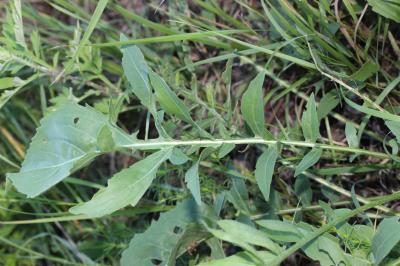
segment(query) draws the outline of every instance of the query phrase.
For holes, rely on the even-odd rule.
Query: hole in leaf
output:
[[[177,226],[175,226],[173,230],[174,233],[177,234],[178,234],[182,233],[183,229],[181,227]]]
[[[153,264],[154,265],[161,265],[162,261],[158,259],[151,259],[151,261]]]
[[[75,117],[73,121],[75,125],[79,122],[79,117]]]

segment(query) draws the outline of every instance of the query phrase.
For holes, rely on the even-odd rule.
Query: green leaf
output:
[[[263,231],[267,234],[269,238],[276,241],[289,242],[294,242],[299,241],[302,237],[303,236],[301,232],[297,227],[297,226],[291,223],[285,221],[273,220],[259,220],[255,222],[257,223],[257,224],[263,227]]]
[[[250,215],[251,211],[251,207],[250,207],[248,191],[247,192],[245,181],[241,178],[236,177],[232,178],[232,185],[230,189],[226,194],[227,200],[232,203],[235,207],[235,208],[244,213]]]
[[[374,74],[379,70],[379,65],[377,65],[374,61],[370,60],[369,60],[361,66],[361,68],[351,75],[350,78],[361,81],[364,81],[371,77]]]
[[[331,90],[322,97],[319,103],[317,111],[318,113],[318,119],[320,120],[326,117],[339,103],[339,98],[336,96],[338,95],[336,90]]]
[[[348,262],[344,252],[341,248],[339,244],[326,236],[330,235],[326,234],[310,242],[302,248],[307,256],[319,262],[321,266],[342,265],[350,265]]]
[[[386,126],[388,127],[395,136],[398,143],[400,143],[400,122],[394,121],[385,121]]]
[[[400,4],[398,1],[394,0],[367,0],[370,6],[371,4],[373,11],[385,17],[393,20],[397,22],[398,23],[400,23]]]
[[[262,89],[265,76],[265,72],[260,72],[250,83],[246,92],[243,94],[241,104],[241,112],[244,117],[244,119],[251,129],[256,136],[261,137],[268,140],[273,139],[273,135],[265,128],[264,107],[263,96]]]
[[[346,121],[345,130],[346,139],[349,145],[349,147],[356,148],[357,148],[359,144],[359,140],[357,134],[357,130],[354,125],[353,123],[347,122]]]
[[[222,144],[218,152],[218,158],[220,159],[224,157],[230,153],[235,147],[235,144],[225,143],[223,144]]]
[[[379,225],[376,233],[373,239],[372,244],[372,251],[374,255],[375,260],[375,264],[378,265],[390,252],[400,240],[400,224],[399,217],[392,217],[383,219]]]
[[[185,181],[187,184],[187,186],[196,201],[197,204],[200,205],[202,204],[201,198],[200,185],[200,178],[198,172],[199,164],[198,160],[197,162],[193,164],[185,174]]]
[[[157,171],[159,167],[164,161],[168,159],[172,151],[170,148],[156,152],[151,155],[114,175],[113,177],[109,179],[107,187],[98,191],[91,200],[80,205],[75,206],[70,209],[70,212],[76,214],[83,214],[92,217],[99,217],[109,214],[130,204],[130,205],[135,206],[147,190],[156,176]]]
[[[108,125],[104,125],[97,135],[97,147],[103,152],[109,152],[113,151],[115,147],[115,143],[113,137],[112,132],[109,126]]]
[[[303,175],[299,175],[296,179],[295,181],[295,185],[294,187],[295,193],[301,203],[305,206],[307,206],[311,204],[313,193],[310,182],[307,176]]]
[[[172,164],[177,165],[181,165],[188,161],[189,159],[189,158],[182,150],[178,148],[174,148],[170,157],[169,160]]]
[[[400,122],[400,116],[392,114],[387,111],[385,111],[377,110],[369,108],[364,105],[360,105],[355,103],[349,99],[344,96],[343,98],[348,105],[353,108],[361,112],[369,115],[387,120],[393,121]]]
[[[176,116],[182,120],[193,125],[195,123],[189,114],[189,110],[184,104],[169,87],[165,81],[158,75],[152,71],[150,71],[149,75],[152,87],[155,91],[157,99],[163,109],[168,113]]]
[[[278,153],[275,147],[269,147],[258,159],[256,164],[255,175],[256,180],[259,187],[266,201],[269,201],[270,188],[275,165],[277,157],[278,157]]]
[[[200,161],[209,156],[215,149],[214,147],[206,147],[201,153],[198,160],[193,164],[191,168],[186,172],[185,176],[185,180],[188,188],[192,194],[198,205],[202,204],[201,198],[200,185],[200,178],[198,173],[199,169],[199,165]]]
[[[206,262],[202,262],[196,266],[230,266],[234,265],[235,266],[252,266],[257,265],[257,261],[255,261],[253,256],[247,252],[239,252],[235,254],[222,259],[219,259]],[[261,253],[263,251],[260,251],[256,253]],[[269,255],[267,252],[263,252],[265,253]],[[260,254],[258,255],[261,256]]]
[[[152,93],[149,82],[149,70],[146,62],[143,55],[138,47],[134,45],[126,46],[121,48],[122,54],[123,52],[122,64],[125,75],[130,83],[132,92],[135,94],[143,105],[150,109],[152,100]],[[122,42],[128,39],[123,35],[122,34],[120,38]]]
[[[192,237],[191,241],[187,241],[187,246],[182,241],[185,235],[191,229],[190,225],[198,223],[201,217],[202,212],[193,200],[187,200],[176,205],[176,207],[169,211],[160,215],[160,217],[157,221],[153,221],[149,228],[144,233],[136,234],[129,243],[129,247],[122,253],[122,257],[120,262],[122,266],[130,266],[134,265],[149,266],[153,266],[156,264],[152,261],[157,261],[157,265],[166,265],[175,266],[175,259],[179,254],[181,252],[186,249],[190,242],[197,239]]]
[[[12,181],[18,191],[25,194],[29,197],[37,196],[70,175],[73,172],[79,169],[87,164],[103,151],[97,146],[105,141],[98,138],[104,137],[100,133],[106,126],[111,132],[107,133],[109,138],[112,136],[117,144],[121,145],[127,142],[132,143],[133,139],[126,135],[120,130],[110,125],[107,117],[90,107],[84,107],[72,102],[67,102],[41,120],[41,124],[33,138],[19,173],[13,173],[6,175]]]
[[[314,94],[312,93],[306,106],[306,110],[303,114],[302,119],[302,127],[303,133],[305,140],[311,142],[315,143],[317,139],[319,136],[319,123],[318,114],[316,109],[316,105],[314,97]]]
[[[260,231],[246,224],[242,223],[232,220],[222,220],[218,221],[218,225],[224,230],[226,234],[228,234],[231,241],[233,243],[239,244],[243,242],[252,245],[263,247],[275,253],[275,254],[279,254],[282,250],[280,246],[276,244],[270,239],[269,239],[267,235]]]
[[[318,162],[322,154],[322,149],[318,148],[314,148],[309,152],[307,153],[296,167],[294,176],[296,177],[297,176],[306,170],[311,167]]]
[[[24,80],[23,80],[18,77],[3,77],[5,78],[0,78],[0,90],[8,89],[14,87],[20,86],[24,84]]]

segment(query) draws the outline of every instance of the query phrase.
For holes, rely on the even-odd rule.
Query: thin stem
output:
[[[224,144],[233,144],[237,145],[244,144],[257,144],[272,145],[281,144],[287,146],[292,146],[315,148],[319,148],[328,150],[332,150],[360,154],[367,155],[379,158],[391,159],[394,158],[390,155],[382,152],[373,151],[357,148],[346,147],[342,146],[308,142],[304,141],[271,140],[267,140],[255,137],[253,138],[231,139],[217,139],[211,140],[205,139],[201,140],[181,140],[159,141],[154,141],[150,140],[145,142],[137,142],[129,144],[122,145],[121,148],[144,149],[157,149],[170,147],[183,146],[189,146],[196,145],[205,147],[208,146],[218,146]]]

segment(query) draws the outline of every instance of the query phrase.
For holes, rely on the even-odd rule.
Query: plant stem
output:
[[[304,238],[286,250],[277,257],[272,263],[272,265],[278,265],[282,262],[288,257],[302,247],[319,236],[330,230],[338,224],[347,220],[352,217],[365,211],[378,205],[381,205],[394,200],[400,199],[400,191],[399,191],[389,195],[381,197],[377,200],[372,201],[369,203],[353,210],[348,213],[333,220],[327,224],[321,227],[309,234],[304,236]]]
[[[281,144],[287,146],[297,146],[302,147],[317,148],[360,154],[367,155],[379,158],[392,159],[393,157],[387,153],[373,151],[357,148],[346,147],[342,146],[308,142],[304,141],[271,140],[267,140],[255,137],[256,138],[228,139],[219,139],[209,140],[205,139],[201,140],[169,140],[165,141],[151,140],[144,142],[137,142],[120,146],[123,148],[142,149],[157,149],[170,147],[183,146],[189,146],[196,145],[205,147],[208,146],[218,146],[224,144],[233,144],[237,145],[242,144],[255,144],[274,145]]]

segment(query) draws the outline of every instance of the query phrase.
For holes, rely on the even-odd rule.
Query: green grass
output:
[[[226,265],[309,265],[314,262],[323,265],[399,265],[400,241],[399,207],[400,169],[399,39],[400,5],[394,1],[375,0],[361,1],[291,1],[287,0],[235,1],[201,0],[189,1],[67,1],[63,0],[25,1],[14,0],[0,5],[0,177],[0,265]]]

